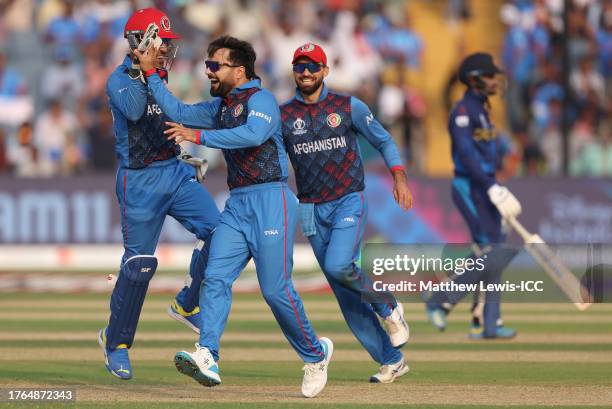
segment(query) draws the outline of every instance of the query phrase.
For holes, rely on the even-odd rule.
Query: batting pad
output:
[[[111,313],[109,324],[107,328],[106,339],[106,347],[111,350],[115,349],[119,344],[125,344],[128,348],[132,345],[137,325],[148,287],[149,283],[155,272],[158,264],[156,257],[149,255],[140,255],[129,258],[122,266],[111,299],[110,307]]]
[[[189,276],[185,282],[185,286],[177,296],[176,298],[181,307],[187,312],[191,312],[199,305],[200,289],[203,280],[204,274],[207,264],[211,240],[209,239],[205,242],[199,241],[193,251],[192,256],[189,273]]]
[[[501,275],[504,270],[518,253],[518,250],[512,246],[501,244],[494,244],[488,249],[484,249],[482,257],[486,258],[484,262],[485,272],[484,281],[488,282],[490,280],[494,281],[498,279],[497,277]]]

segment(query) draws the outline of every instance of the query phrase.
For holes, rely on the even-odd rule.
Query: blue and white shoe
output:
[[[196,351],[192,353],[185,351],[181,351],[176,354],[174,358],[174,362],[177,369],[180,373],[191,377],[203,386],[212,387],[221,384],[219,372],[219,368],[208,348],[201,347],[196,342]]]
[[[197,305],[194,310],[190,312],[187,312],[177,303],[176,298],[168,308],[167,312],[173,319],[186,325],[197,334],[200,334],[201,318],[200,309]]]
[[[426,307],[427,315],[429,320],[433,325],[436,328],[441,332],[445,330],[447,325],[447,319],[446,321],[447,312],[443,308],[437,307],[430,307],[428,304]]]
[[[127,345],[123,344],[118,345],[116,349],[110,350],[106,348],[106,328],[102,328],[99,333],[98,342],[104,353],[106,367],[111,374],[122,380],[128,380],[132,378],[132,371],[128,353],[128,349]]]
[[[302,385],[302,395],[307,398],[311,398],[316,396],[325,388],[327,380],[327,369],[333,353],[333,343],[329,338],[323,337],[319,339],[319,340],[324,352],[324,358],[322,361],[314,363],[306,363],[302,369],[305,371]]]
[[[483,327],[479,326],[472,325],[469,335],[468,335],[470,339],[478,340],[483,339],[509,339],[514,338],[517,334],[516,330],[507,327],[501,326],[496,327],[496,334],[493,336],[485,336]]]
[[[407,343],[410,334],[409,327],[404,317],[404,312],[403,305],[397,301],[397,306],[393,309],[391,314],[383,320],[383,326],[389,337],[391,343],[394,348],[400,348]]]
[[[379,372],[375,374],[370,377],[370,383],[392,383],[396,378],[401,376],[409,372],[409,368],[403,358],[395,364],[383,365],[380,367]]]

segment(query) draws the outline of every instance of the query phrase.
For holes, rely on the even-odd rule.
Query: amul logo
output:
[[[264,235],[267,236],[275,235],[279,235],[279,234],[278,230],[274,229],[275,230],[264,230]]]

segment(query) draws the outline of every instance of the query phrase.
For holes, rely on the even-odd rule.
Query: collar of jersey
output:
[[[465,96],[477,101],[481,103],[483,103],[489,98],[485,95],[477,92],[471,89],[468,89],[465,94]]]
[[[131,57],[128,55],[126,55],[125,59],[123,61],[122,65],[129,69],[130,67],[131,69]]]
[[[319,98],[317,102],[319,102],[323,100],[327,97],[328,93],[328,90],[325,83],[323,83],[323,88]],[[299,101],[305,104],[307,104],[303,98],[301,93],[297,87],[296,90],[296,94],[295,98]]]
[[[253,79],[248,82],[236,87],[232,89],[230,93],[233,94],[252,88],[256,87],[257,88],[261,88],[261,83],[260,79]]]

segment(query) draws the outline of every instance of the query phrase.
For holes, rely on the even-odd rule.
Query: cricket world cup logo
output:
[[[341,118],[339,114],[335,113],[332,113],[328,115],[326,121],[328,125],[329,126],[333,128],[334,128],[340,125],[341,121]]]
[[[293,133],[295,135],[299,135],[303,134],[307,132],[306,128],[306,124],[305,121],[298,117],[294,122],[293,125],[294,130]]]

